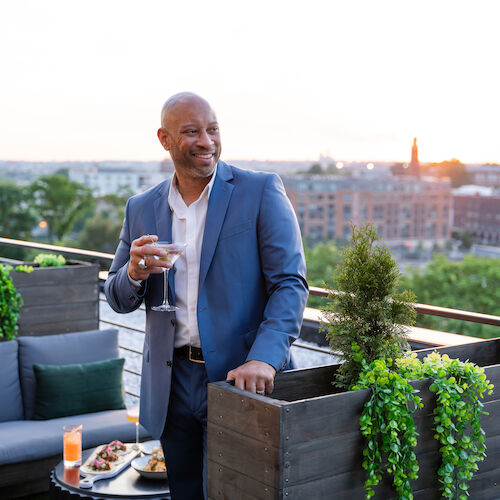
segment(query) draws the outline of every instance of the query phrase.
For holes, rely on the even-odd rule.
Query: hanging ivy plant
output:
[[[419,468],[414,450],[418,436],[412,413],[423,406],[417,392],[407,381],[430,377],[433,381],[429,389],[436,394],[436,407],[434,411],[435,437],[441,444],[442,463],[438,471],[442,485],[442,497],[464,500],[468,497],[468,482],[478,468],[477,463],[485,458],[485,434],[480,424],[480,417],[485,414],[481,400],[485,393],[492,394],[493,386],[486,378],[483,368],[471,363],[433,353],[426,357],[422,364],[413,353],[397,359],[395,363],[390,360],[379,359],[368,365],[364,359],[357,359],[362,367],[358,381],[351,390],[371,388],[372,396],[365,406],[360,419],[360,428],[366,440],[363,465],[368,474],[365,484],[366,498],[371,498],[375,493],[373,489],[381,480],[383,459],[387,461],[387,472],[393,476],[393,483],[400,499],[412,499],[410,480],[416,479]],[[352,350],[357,351],[357,345],[353,343]]]
[[[378,359],[369,365],[362,361],[363,368],[357,384],[352,386],[352,390],[369,388],[373,391],[371,398],[365,405],[360,421],[361,430],[366,439],[366,445],[363,453],[364,457],[362,465],[369,475],[365,483],[366,498],[371,498],[375,493],[372,487],[378,484],[382,476],[382,462],[385,457],[387,462],[386,469],[393,478],[393,483],[400,499],[413,499],[410,480],[416,478],[419,468],[413,448],[417,445],[417,433],[415,423],[412,415],[415,409],[423,406],[417,390],[412,387],[405,378],[393,369],[391,360]]]
[[[443,498],[458,498],[462,500],[467,500],[468,482],[478,468],[477,463],[481,461],[486,457],[485,434],[480,424],[480,417],[489,414],[483,410],[483,405],[481,401],[485,393],[491,394],[493,387],[486,378],[483,369],[470,362],[464,362],[434,353],[424,359],[424,371],[425,375],[432,378],[433,382],[429,389],[436,394],[436,407],[434,411],[435,437],[441,444],[442,463],[438,471],[440,478],[442,494]]]

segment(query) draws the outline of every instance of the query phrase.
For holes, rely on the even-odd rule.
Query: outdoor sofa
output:
[[[62,459],[62,427],[66,424],[83,424],[83,449],[88,448],[117,439],[126,442],[135,442],[135,424],[127,421],[123,400],[122,374],[123,362],[118,359],[118,330],[110,329],[35,337],[19,337],[15,340],[0,342],[0,498],[11,498],[48,490],[50,470]],[[79,390],[79,396],[61,398],[61,394],[75,382],[74,375],[79,376],[90,371],[90,379],[84,379]],[[87,409],[99,410],[47,419],[51,412],[69,411],[73,408],[81,408],[83,403]],[[103,380],[102,388],[95,389],[96,377]],[[106,383],[114,376],[115,386],[106,388]],[[78,401],[81,394],[88,390],[85,401]],[[146,431],[141,427],[141,440],[148,437]],[[64,382],[60,391],[57,387],[59,382]],[[102,370],[98,375],[95,366]],[[119,409],[104,409],[108,406]],[[113,366],[108,369],[108,362]]]

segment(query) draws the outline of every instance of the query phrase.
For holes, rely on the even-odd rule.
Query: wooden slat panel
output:
[[[59,267],[34,268],[32,273],[27,273],[11,271],[12,278],[17,289],[21,289],[25,287],[47,285],[59,283],[70,283],[75,281],[93,283],[98,283],[98,266],[95,264],[75,264]]]
[[[359,423],[353,422],[353,432],[340,435],[330,436],[320,439],[310,440],[285,447],[285,460],[290,466],[283,469],[284,478],[288,480],[290,486],[339,474],[343,474],[352,471],[361,470],[362,452],[364,445],[364,439],[359,429]],[[421,478],[433,474],[440,462],[439,453],[440,444],[434,439],[433,416],[429,415],[422,418],[416,419],[417,430],[419,434],[417,445],[415,449],[422,471]],[[500,400],[485,404],[485,410],[491,414],[482,418],[482,424],[487,436],[487,446],[492,445],[491,454],[494,455],[500,443],[500,420],[497,416],[500,412]],[[488,451],[488,457],[483,466],[485,471],[493,462]],[[420,487],[427,487],[423,483]]]
[[[97,317],[98,304],[95,300],[90,302],[84,302],[74,305],[59,304],[59,305],[23,307],[21,315],[19,319],[19,325],[25,326],[39,324],[54,323],[58,322],[83,320]]]
[[[287,401],[294,401],[307,398],[311,398],[333,393],[335,389],[332,385],[335,373],[340,365],[335,364],[303,369],[292,370],[278,373],[275,378],[275,385],[271,397],[275,399]]]
[[[208,430],[207,439],[209,444],[207,448],[207,453],[208,459],[222,466],[231,468],[232,470],[251,477],[258,482],[268,486],[277,488],[279,485],[279,464],[280,460],[279,449],[264,442],[256,440],[212,423],[208,421]]]
[[[94,318],[85,320],[75,321],[54,322],[50,323],[20,326],[19,331],[19,336],[32,336],[47,335],[61,333],[77,332],[82,331],[95,330],[99,329],[99,323],[98,318]]]
[[[24,301],[27,305],[36,303],[39,306],[55,304],[69,304],[85,302],[92,300],[97,302],[98,298],[98,288],[97,283],[68,283],[61,286],[48,285],[27,287],[18,290]]]
[[[208,385],[208,421],[234,431],[269,444],[269,445],[278,447],[280,442],[280,403],[267,397],[243,392],[224,382],[216,382]]]
[[[274,500],[280,497],[278,490],[261,483],[246,475],[240,473],[214,462],[209,459],[207,465],[207,491],[209,500]]]
[[[500,339],[485,340],[469,344],[459,345],[433,349],[435,348],[425,349],[417,351],[417,358],[422,359],[428,354],[435,350],[443,354],[447,354],[451,358],[458,358],[464,361],[468,360],[481,366],[494,365],[500,363]]]

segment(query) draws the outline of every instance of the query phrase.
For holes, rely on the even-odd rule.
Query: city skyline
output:
[[[500,69],[496,61],[496,21],[500,14],[499,2],[423,1],[416,4],[391,0],[342,2],[313,0],[306,5],[297,1],[267,3],[260,0],[243,7],[225,0],[212,5],[196,1],[184,6],[153,0],[139,7],[132,1],[78,2],[24,0],[0,5],[0,41],[4,47],[0,101],[0,160],[49,161],[98,161],[103,160],[160,161],[166,156],[156,138],[161,105],[168,96],[183,89],[196,92],[210,100],[220,120],[224,159],[315,161],[322,154],[341,161],[409,162],[412,137],[418,138],[420,160],[424,163],[458,159],[464,163],[500,163],[500,144],[497,139],[500,102],[497,91]]]

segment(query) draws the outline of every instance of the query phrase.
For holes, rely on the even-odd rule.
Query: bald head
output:
[[[204,105],[211,110],[210,104],[206,100],[194,93],[188,92],[182,92],[175,94],[166,100],[164,104],[161,111],[161,126],[166,127],[169,115],[174,113],[176,108],[182,105],[195,103]]]

